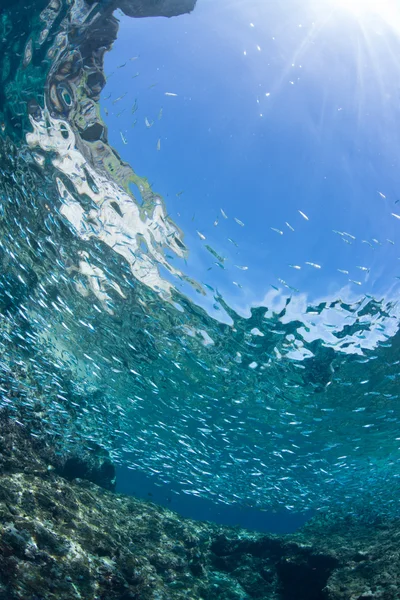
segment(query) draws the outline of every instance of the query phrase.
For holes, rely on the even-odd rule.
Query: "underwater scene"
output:
[[[389,0],[0,0],[0,600],[399,600],[400,593],[400,3]]]

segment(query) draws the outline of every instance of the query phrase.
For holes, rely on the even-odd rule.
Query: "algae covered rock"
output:
[[[46,473],[30,473],[26,463],[22,472],[3,473],[0,477],[0,599],[68,600],[82,598],[86,600],[151,600],[155,599],[230,600],[328,600],[397,599],[400,593],[399,524],[376,529],[359,524],[338,523],[335,533],[321,530],[321,522],[311,523],[300,533],[280,537],[260,534],[184,519],[170,510],[142,501],[109,492],[88,481],[77,479],[69,481],[61,477],[53,470]],[[32,471],[36,471],[36,460],[32,458]]]
[[[45,423],[38,418],[35,435],[23,424],[24,412],[22,405],[18,411],[3,408],[0,414],[0,600],[166,600],[170,599],[213,600],[397,600],[400,596],[400,522],[386,521],[371,513],[351,517],[345,514],[319,514],[296,534],[283,536],[266,535],[184,519],[172,511],[150,503],[110,492],[116,483],[114,467],[105,451],[93,444],[89,447],[75,447],[63,453],[46,432]],[[39,399],[36,407],[40,416]]]

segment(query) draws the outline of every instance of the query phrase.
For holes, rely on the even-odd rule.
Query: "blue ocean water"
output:
[[[202,1],[175,3],[171,13],[168,4],[57,2],[5,6],[2,13],[2,93],[0,98],[1,376],[13,379],[17,397],[1,393],[0,402],[31,423],[33,437],[38,414],[60,450],[97,444],[107,451],[118,470],[118,490],[169,505],[185,515],[264,530],[289,531],[320,509],[397,515],[399,484],[399,394],[398,230],[400,217],[398,181],[398,63],[400,11],[394,2],[327,1]]]
[[[211,500],[183,493],[181,486],[174,483],[167,486],[160,481],[139,471],[133,471],[123,467],[119,467],[116,474],[117,478],[116,492],[133,496],[167,508],[176,512],[183,517],[201,521],[207,521],[225,526],[245,528],[252,531],[279,534],[283,534],[295,532],[315,515],[315,511],[310,510],[303,513],[296,513],[282,509],[273,512],[267,507],[257,508],[250,505],[236,504],[224,504]]]

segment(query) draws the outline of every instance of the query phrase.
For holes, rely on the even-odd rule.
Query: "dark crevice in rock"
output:
[[[282,556],[276,567],[280,588],[280,593],[282,600],[326,600],[325,589],[327,582],[333,571],[338,566],[339,562],[334,556],[316,555],[311,554],[303,556],[298,556],[290,557]]]
[[[116,478],[115,467],[107,457],[98,454],[94,452],[90,453],[86,451],[82,456],[77,455],[67,457],[60,466],[56,469],[58,474],[70,481],[74,479],[86,479],[102,487],[111,491],[115,490]]]

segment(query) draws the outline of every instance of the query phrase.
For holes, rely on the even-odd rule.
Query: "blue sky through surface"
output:
[[[229,304],[241,312],[251,305],[271,301],[276,294],[275,285],[285,296],[293,292],[281,281],[307,295],[310,301],[330,295],[355,297],[369,293],[379,298],[397,285],[398,264],[397,233],[400,223],[392,213],[400,213],[398,174],[399,67],[397,59],[400,41],[381,15],[344,8],[329,2],[234,2],[228,0],[216,3],[202,0],[192,14],[175,19],[121,19],[119,35],[112,52],[106,56],[106,74],[109,78],[102,100],[110,141],[139,174],[148,177],[154,189],[164,197],[170,215],[183,230],[190,253],[185,272],[218,290]],[[213,255],[205,248],[206,243],[226,260],[222,271]],[[136,98],[138,111],[131,113]]]

